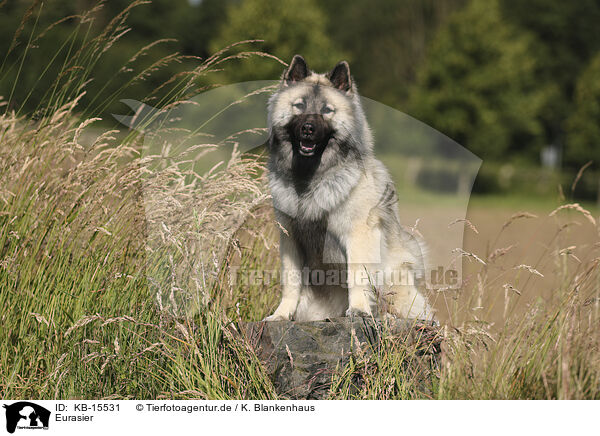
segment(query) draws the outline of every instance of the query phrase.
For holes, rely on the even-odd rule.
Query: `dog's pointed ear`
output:
[[[309,74],[309,69],[306,62],[303,57],[299,55],[295,55],[290,63],[289,67],[285,73],[283,79],[284,84],[290,84],[295,83],[301,81],[306,78]]]
[[[327,77],[335,88],[345,92],[351,90],[352,86],[352,81],[350,73],[350,68],[348,62],[344,61],[341,61],[334,67],[332,71],[327,74]]]

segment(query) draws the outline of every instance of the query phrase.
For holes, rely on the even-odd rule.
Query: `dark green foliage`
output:
[[[412,115],[438,129],[483,158],[494,159],[505,159],[514,154],[527,154],[531,157],[535,157],[541,144],[542,127],[539,120],[539,113],[552,89],[540,88],[535,81],[538,66],[529,53],[539,49],[533,39],[502,19],[497,2],[475,0],[466,8],[453,16],[435,38],[411,94],[410,105]]]
[[[349,2],[345,0],[334,0],[321,3],[328,16],[328,31],[334,41],[347,53],[351,55],[351,71],[358,83],[362,95],[402,109],[406,100],[410,84],[414,82],[417,70],[425,54],[425,48],[439,27],[451,12],[455,11],[464,4],[465,0],[372,0],[366,7],[365,2]]]
[[[436,35],[420,68],[411,95],[409,108],[416,117],[437,128],[485,159],[501,161],[525,160],[537,165],[541,146],[549,144],[565,145],[565,120],[570,117],[569,126],[570,138],[566,148],[565,161],[570,168],[576,169],[595,156],[589,150],[598,134],[593,132],[592,97],[584,96],[582,89],[592,87],[592,73],[587,73],[587,79],[578,77],[600,47],[600,3],[595,1],[563,2],[556,0],[538,0],[531,2],[512,0],[495,0],[491,2],[472,0],[465,8],[452,16]],[[575,125],[587,133],[572,134]],[[581,121],[582,113],[587,113],[587,121]],[[587,85],[581,85],[581,80],[587,80]]]
[[[600,163],[600,51],[582,74],[577,83],[575,95],[576,108],[569,118],[567,124],[567,145],[565,156],[567,163],[575,166],[580,165],[592,159],[596,164]]]
[[[232,3],[227,10],[227,25],[221,27],[221,31],[212,41],[210,45],[211,52],[215,52],[238,41],[257,39],[265,41],[258,48],[288,63],[294,54],[302,53],[311,68],[320,72],[330,70],[344,55],[335,47],[326,31],[327,17],[320,8],[318,2],[311,0],[296,1],[288,0],[247,0],[241,3]],[[228,69],[225,74],[229,81],[263,80],[279,78],[283,70],[283,65],[272,58],[253,58],[249,61],[241,61],[237,67]]]
[[[537,0],[531,1],[501,0],[500,4],[503,15],[507,21],[512,23],[535,38],[541,49],[533,51],[529,54],[540,66],[536,74],[536,79],[540,87],[552,84],[556,87],[556,92],[546,102],[540,117],[544,126],[544,140],[548,143],[555,142],[564,143],[564,121],[575,108],[574,92],[576,83],[581,72],[600,48],[600,3],[596,0],[585,0],[568,2],[557,0]],[[579,165],[585,163],[580,160]]]
[[[120,98],[143,100],[157,106],[168,93],[161,85],[199,65],[201,61],[229,45],[243,40],[262,39],[262,43],[244,44],[226,53],[244,58],[211,67],[226,70],[198,83],[199,87],[217,83],[279,78],[284,66],[270,54],[288,63],[294,53],[302,53],[313,69],[326,72],[340,59],[347,59],[363,95],[405,111],[446,134],[488,161],[518,160],[537,166],[541,147],[552,143],[564,149],[564,165],[573,173],[590,159],[599,160],[594,150],[600,136],[596,129],[593,96],[584,90],[594,86],[591,73],[584,73],[600,49],[600,2],[593,0],[566,2],[558,0],[536,0],[525,2],[514,0],[400,0],[348,1],[202,0],[155,0],[127,11],[127,38],[116,37],[126,29],[118,24],[107,37],[115,37],[112,50],[96,54],[93,41],[119,13],[133,3],[127,0],[113,0],[107,2],[55,0],[48,2],[17,0],[3,3],[0,12],[0,95],[5,103],[2,107],[40,118],[39,108],[67,101],[85,87],[86,92],[76,108],[86,116],[101,116],[106,123],[112,121],[111,114],[125,111]],[[162,39],[139,55],[140,48]],[[72,72],[76,69],[86,70],[85,78]],[[93,8],[98,8],[82,20],[81,15]],[[153,73],[135,77],[149,67]],[[151,67],[162,58],[160,68]]]
[[[185,28],[199,28],[196,18],[210,16],[204,13],[203,6],[193,7],[185,0],[158,0],[132,7],[132,1],[118,0],[99,4],[93,1],[75,2],[64,0],[56,0],[48,3],[22,1],[6,5],[0,13],[0,52],[4,55],[0,60],[0,96],[9,101],[9,108],[24,113],[34,114],[38,108],[56,101],[56,96],[66,92],[77,93],[83,82],[73,80],[75,70],[85,70],[87,75],[86,92],[78,108],[110,120],[110,113],[123,111],[118,98],[143,100],[152,95],[155,90],[174,75],[188,69],[193,62],[183,62],[181,58],[164,63],[158,68],[152,68],[152,73],[136,79],[137,74],[173,53],[207,56],[205,52],[188,42],[193,37],[196,44],[208,45],[208,35],[189,32]],[[100,47],[111,39],[112,50],[101,52]],[[177,39],[187,41],[184,47],[189,53],[181,53]],[[102,38],[103,33],[116,17],[115,27]],[[212,32],[216,21],[201,27],[205,31]],[[162,40],[141,53],[140,48]],[[99,102],[111,101],[109,107]],[[206,9],[210,8],[211,2],[206,2]]]

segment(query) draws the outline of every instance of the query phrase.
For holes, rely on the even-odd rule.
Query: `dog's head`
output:
[[[272,136],[275,135],[276,144],[287,143],[290,147],[294,158],[310,161],[320,161],[327,148],[337,145],[343,153],[343,144],[352,136],[357,124],[357,98],[348,63],[342,60],[329,73],[319,74],[311,71],[303,57],[297,54],[283,74],[279,89],[270,101],[269,124]]]

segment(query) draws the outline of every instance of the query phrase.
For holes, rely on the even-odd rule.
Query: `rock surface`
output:
[[[383,321],[364,318],[339,318],[330,320],[314,322],[305,322],[283,321],[246,323],[242,326],[246,337],[264,363],[273,380],[275,387],[282,397],[298,399],[321,399],[326,397],[331,383],[331,377],[336,368],[346,365],[352,355],[370,353],[378,349],[383,336],[393,335],[393,340],[401,341],[417,350],[417,358],[429,363],[437,361],[437,356],[440,351],[441,336],[438,328],[429,323],[406,319],[396,319]]]

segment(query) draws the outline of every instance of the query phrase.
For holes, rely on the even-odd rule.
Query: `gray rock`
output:
[[[339,318],[330,320],[314,322],[302,322],[284,321],[247,323],[241,326],[247,339],[265,365],[279,394],[286,398],[303,399],[319,399],[326,398],[331,384],[331,377],[336,368],[340,368],[347,364],[352,355],[376,352],[379,347],[382,335],[393,335],[393,340],[403,341],[406,345],[416,347],[416,359],[422,360],[428,365],[437,364],[441,341],[439,328],[429,323],[406,319],[389,319],[384,321],[364,318]]]

